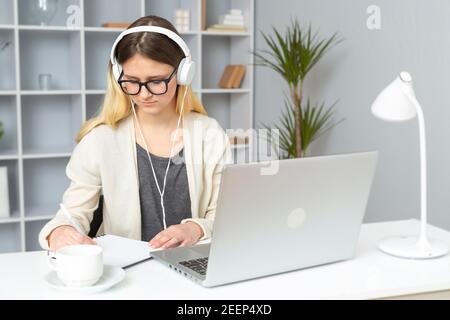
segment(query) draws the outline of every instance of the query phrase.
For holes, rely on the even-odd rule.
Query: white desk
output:
[[[450,290],[450,255],[436,260],[412,261],[388,256],[378,251],[376,247],[377,241],[385,236],[403,234],[417,234],[420,223],[416,220],[407,220],[363,225],[355,258],[348,261],[238,283],[214,288],[204,288],[199,286],[175,272],[153,260],[127,269],[125,279],[118,285],[105,292],[86,296],[58,292],[46,287],[43,281],[44,276],[49,270],[46,263],[46,255],[44,251],[25,253],[6,254],[0,255],[0,299],[336,299],[370,299],[409,295]],[[450,243],[450,233],[441,229],[429,226],[430,235]],[[450,297],[449,293],[442,292],[439,296],[434,295],[431,297]]]

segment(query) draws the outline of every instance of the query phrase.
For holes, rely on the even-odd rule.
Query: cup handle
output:
[[[50,251],[48,253],[47,263],[50,268],[56,271],[58,270],[57,263],[57,259],[56,254]]]

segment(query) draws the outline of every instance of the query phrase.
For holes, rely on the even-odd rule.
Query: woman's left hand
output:
[[[189,246],[195,244],[203,235],[203,231],[197,223],[189,221],[189,222],[182,224],[173,225],[157,234],[152,240],[150,240],[149,244],[153,249],[160,248],[165,249],[180,246]]]

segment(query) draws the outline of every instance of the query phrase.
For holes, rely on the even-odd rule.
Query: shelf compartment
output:
[[[48,216],[54,215],[58,210],[63,194],[69,185],[69,180],[66,176],[65,171],[69,159],[60,158],[56,159],[27,159],[23,160],[24,176],[24,186],[25,214],[26,217]],[[53,188],[48,188],[44,186],[50,186]]]
[[[217,120],[223,129],[230,128],[230,102],[231,96],[228,94],[217,94],[213,95],[202,95],[202,102],[209,116]]]
[[[1,68],[0,77],[0,90],[7,90],[11,91],[16,89],[15,61],[15,50],[14,31],[10,30],[0,30],[0,70]]]
[[[86,67],[86,86],[87,90],[106,90],[106,81],[111,48],[118,34],[110,33],[86,33],[85,37],[86,47],[85,45]]]
[[[87,95],[86,98],[86,120],[87,120],[95,116],[101,109],[103,103],[104,97],[104,95],[96,94],[94,95]]]
[[[245,107],[250,104],[251,95],[247,93],[242,94],[222,93],[217,93],[213,94],[202,94],[202,102],[209,115],[217,120],[225,131],[226,128],[248,130],[249,126],[252,122],[252,111]]]
[[[11,219],[15,219],[20,217],[19,194],[20,194],[19,187],[18,160],[4,160],[0,162],[0,167],[7,167],[8,175],[8,190],[9,198],[10,216],[5,219],[6,220]]]
[[[84,1],[84,14],[85,26],[90,27],[101,27],[102,24],[106,22],[127,22],[131,23],[141,16],[141,0],[130,0],[126,1],[120,0],[90,0],[88,1]]]
[[[225,1],[221,0],[207,0],[205,9],[206,13],[206,28],[211,25],[219,23],[219,16],[223,15],[228,14],[230,9],[241,9],[244,17],[244,25],[248,32],[250,29],[250,14],[252,3],[252,1],[232,0]]]
[[[246,72],[241,85],[242,87],[234,90],[246,90],[250,91],[250,75],[253,71],[252,63],[250,53],[250,44],[247,38],[243,37],[205,37],[202,41],[202,56],[203,60],[202,71],[202,76],[203,88],[207,90],[215,90],[220,89],[218,85],[226,66],[232,64],[242,64],[246,66]]]
[[[0,96],[0,120],[3,124],[3,128],[4,132],[3,137],[0,141],[0,156],[12,156],[18,154],[17,119],[17,115],[16,96]]]
[[[230,111],[230,123],[233,125],[229,128],[236,129],[240,129],[247,130],[251,128],[253,120],[253,114],[251,108],[247,108],[251,103],[252,95],[248,93],[249,94],[230,94],[230,103],[229,107]]]
[[[16,222],[17,223],[0,224],[0,253],[8,253],[17,252],[21,251],[21,238],[20,223]]]
[[[81,47],[80,32],[68,31],[52,31],[20,30],[20,51],[21,73],[21,90],[40,90],[38,78],[38,74],[51,74],[52,77],[50,90],[81,90]],[[40,64],[35,62],[40,60]]]
[[[44,250],[40,247],[39,242],[39,234],[41,230],[44,226],[49,220],[38,220],[34,221],[26,221],[25,224],[25,249],[27,252],[34,251],[39,251]]]
[[[63,154],[70,153],[75,146],[75,138],[82,122],[81,107],[81,95],[59,95],[55,96],[50,95],[46,96],[22,96],[22,125],[23,151],[24,155],[55,154]]]
[[[14,14],[14,0],[3,0],[1,1],[0,2],[0,25],[13,25],[14,23],[14,18],[13,20]]]
[[[185,9],[189,10],[190,19],[190,23],[189,30],[194,31],[200,30],[200,26],[199,24],[200,18],[199,16],[200,10],[198,6],[201,1],[195,0],[166,0],[162,1],[158,0],[146,0],[145,4],[146,10],[146,15],[155,15],[163,17],[169,21],[175,26],[175,9]]]
[[[36,8],[39,1],[35,0],[18,0],[19,25],[46,26],[65,26],[73,27],[73,22],[81,19],[72,19],[72,15],[78,15],[79,18],[81,14],[80,1],[78,0],[57,0],[56,10],[53,17],[46,23],[42,24],[38,12],[32,10]],[[67,11],[70,6],[75,6],[72,11],[71,9],[69,14]]]

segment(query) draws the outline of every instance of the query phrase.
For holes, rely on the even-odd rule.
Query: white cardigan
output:
[[[102,190],[104,195],[103,214],[103,223],[98,233],[111,234],[141,240],[141,218],[135,134],[132,115],[121,121],[116,129],[103,125],[97,127],[85,136],[75,148],[66,169],[66,173],[71,182],[64,194],[62,202],[87,235],[93,215],[99,204],[99,197]],[[204,234],[202,240],[211,236],[223,165],[232,162],[230,146],[227,136],[216,120],[196,112],[191,112],[182,117],[183,127],[182,131],[184,147],[184,153],[191,203],[192,220],[202,227]],[[53,229],[62,225],[70,225],[69,221],[59,209],[53,219],[44,226],[39,235],[39,241],[42,248],[48,250],[48,243],[46,239]]]

